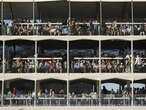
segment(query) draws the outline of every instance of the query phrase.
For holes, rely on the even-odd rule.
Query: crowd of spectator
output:
[[[131,99],[132,95],[131,97],[132,94],[131,90],[133,90],[129,87],[124,87],[123,89],[119,89],[115,91],[114,89],[108,90],[107,89],[104,85],[101,93],[102,100],[101,101],[103,102],[100,102],[104,105],[114,105],[119,106],[123,105],[123,106],[127,105],[131,105]]]
[[[16,105],[14,106],[18,105],[16,106],[23,105],[28,105],[26,106],[30,105],[33,105],[34,103],[34,97],[32,97],[33,92],[31,91],[33,90],[26,90],[22,89],[18,88],[20,89],[14,87],[12,90],[8,90],[7,93],[4,94],[4,105]]]
[[[121,96],[119,97],[126,96],[130,96],[132,92],[130,91],[132,90],[131,87],[124,87],[123,89],[119,89],[115,91],[114,89],[109,90],[105,87],[107,86],[103,86],[103,90],[102,88],[101,95],[102,93],[103,97],[107,95],[115,95],[113,96],[117,97]]]
[[[103,28],[102,26],[103,30],[103,33],[106,35],[130,35],[132,31],[132,26],[128,24],[118,24],[117,21],[113,21],[112,23],[108,24],[103,24]]]
[[[134,73],[142,73],[146,72],[146,60],[144,56],[137,54],[133,56],[133,61],[131,55],[127,54],[125,57],[121,54],[121,57],[116,57],[116,55],[108,57],[107,55],[100,58],[98,57],[74,57],[70,58],[69,67],[70,73],[100,73],[98,72],[107,73],[130,73],[132,69],[132,63],[133,63],[133,67]],[[5,64],[5,72],[8,73],[34,73],[36,69],[37,74],[38,73],[66,73],[67,71],[67,60],[61,57],[54,59],[52,56],[52,59],[47,59],[48,57],[43,58],[38,59],[40,58],[33,59],[35,58],[23,58],[19,57],[17,58],[10,58],[6,59]],[[0,63],[0,72],[4,71],[3,70],[3,65],[1,61]],[[118,56],[120,56],[119,54]]]
[[[66,72],[67,68],[67,62],[65,61],[55,60],[51,60],[47,61],[47,60],[42,61],[44,60],[38,62],[38,72],[41,73],[61,73]]]
[[[130,56],[129,58],[125,59],[127,58],[123,59],[125,58],[121,59],[105,59],[101,60],[101,65],[100,67],[99,60],[84,60],[86,59],[76,60],[71,62],[71,72],[76,73],[98,73],[101,66],[101,72],[108,73],[118,73],[131,72],[131,61]]]
[[[146,88],[144,87],[140,88],[134,88],[134,95],[139,97],[140,95],[140,97],[144,96],[145,98]]]
[[[33,73],[35,70],[35,61],[33,60],[24,60],[20,58],[16,60],[10,60],[6,61],[6,73]]]
[[[146,24],[135,24],[134,27],[134,35],[146,35]]]
[[[3,26],[3,34],[6,35],[33,35],[33,29],[32,20],[26,19],[20,19],[14,20],[16,19],[12,20],[7,21],[9,22],[4,21]]]
[[[136,55],[134,58],[134,72],[138,73],[136,72],[140,73],[139,72],[143,73],[146,72],[145,66],[146,67],[145,59],[141,58],[143,57],[139,55]]]
[[[7,91],[4,96],[4,104],[7,105],[9,104],[14,105],[33,105],[35,102],[36,99],[36,104],[40,106],[43,105],[44,107],[44,105],[48,106],[49,105],[53,106],[58,106],[62,105],[63,106],[67,104],[67,95],[65,90],[63,89],[48,89],[46,88],[42,89],[38,89],[36,94],[33,90],[27,89],[22,89],[15,87]],[[109,91],[107,88],[107,86],[102,86],[101,93],[101,104],[106,105],[130,105],[131,103],[132,92],[132,88],[130,87],[130,83],[127,83],[126,85],[121,88],[117,89],[112,89],[112,87]],[[77,91],[75,90],[70,93],[69,94],[69,100],[70,105],[81,105],[79,106],[86,105],[99,105],[99,93],[94,91],[89,92],[82,91],[81,93],[77,93]],[[145,97],[145,93],[146,91],[145,87],[141,87],[143,88],[135,88],[133,89],[134,97],[135,104],[142,103],[135,98],[140,97]],[[146,102],[143,100],[142,98],[143,102]]]
[[[73,73],[98,73],[101,68],[101,70],[102,73],[127,73],[131,72],[131,57],[127,55],[125,58],[118,58],[113,59],[111,58],[101,59],[101,63],[100,64],[99,59],[81,59],[71,60],[70,67],[70,72]],[[6,68],[6,73],[31,73],[35,72],[35,65],[37,69],[38,74],[39,73],[65,73],[67,70],[67,61],[59,60],[59,59],[41,60],[36,60],[36,65],[34,59],[23,59],[19,58],[15,60],[6,60],[5,66]],[[145,59],[144,59],[138,55],[137,56],[133,58],[134,62],[134,72],[142,72],[142,73],[146,71],[145,66],[146,66],[145,61]],[[1,73],[2,71],[2,66],[1,68]]]
[[[34,73],[35,71],[35,66],[36,66],[38,74],[39,73],[62,73],[66,72],[67,68],[67,64],[66,61],[54,60],[55,59],[49,60],[40,60],[36,61],[36,65],[35,65],[35,61],[33,58],[32,60],[28,59],[26,60],[19,58],[15,60],[8,60],[6,63],[6,73]]]
[[[66,23],[63,21],[58,20],[56,21],[49,20],[44,22],[40,20],[35,20],[33,25],[33,20],[27,19],[18,19],[8,20],[4,20],[3,27],[3,34],[6,35],[46,35],[100,35],[98,34],[105,35],[131,35],[132,33],[135,35],[145,35],[146,33],[146,25],[141,23],[135,23],[132,25],[131,23],[125,22],[119,22],[116,20],[105,22],[101,23],[103,24],[101,25],[98,20],[91,18],[79,20],[75,18],[70,19],[66,20]],[[132,27],[133,25],[133,29]]]
[[[46,89],[42,89],[38,90],[37,95],[39,97],[47,97],[56,98],[54,97],[58,98],[56,97],[61,98],[66,98],[65,91],[64,89],[58,89],[52,90],[54,89],[49,89],[49,91],[46,87]]]
[[[71,72],[76,73],[95,73],[99,72],[99,64],[97,60],[78,60],[76,61],[72,61],[71,64]]]
[[[130,59],[124,59],[122,60],[118,59],[116,60],[102,60],[101,65],[101,71],[107,73],[105,72],[110,73],[118,73],[131,72],[131,63]]]

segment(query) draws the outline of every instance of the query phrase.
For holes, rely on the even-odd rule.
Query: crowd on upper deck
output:
[[[58,21],[48,20],[49,21],[35,20],[35,21],[28,19],[21,19],[5,20],[3,23],[2,33],[5,35],[115,35],[132,35],[130,34],[139,35],[145,35],[146,33],[146,24],[144,23],[135,23],[133,24],[127,21],[125,22],[119,22],[117,19],[106,22],[104,22],[100,23],[99,20],[97,20],[93,18],[84,18],[80,19],[74,18],[70,19],[70,17],[64,24],[64,20],[56,20]]]

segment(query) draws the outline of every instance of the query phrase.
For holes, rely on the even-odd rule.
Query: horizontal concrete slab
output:
[[[99,106],[101,107],[97,106],[99,107],[93,107],[95,106],[91,107],[87,106],[89,107],[84,106],[84,107],[79,106],[73,107],[75,106],[69,107],[12,107],[8,106],[10,107],[0,107],[0,110],[146,110],[146,107],[140,106],[142,107],[138,106],[128,107],[123,106],[125,107],[121,106],[123,107],[116,106],[118,107],[110,106],[106,106],[108,107],[102,106],[103,107]]]

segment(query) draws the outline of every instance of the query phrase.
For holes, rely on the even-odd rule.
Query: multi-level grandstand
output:
[[[0,3],[0,109],[5,110],[85,110],[89,109],[94,110],[142,110],[146,110],[146,0],[1,0]]]

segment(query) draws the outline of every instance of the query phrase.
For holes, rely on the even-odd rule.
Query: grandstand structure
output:
[[[63,110],[79,110],[94,109],[119,110],[136,110],[138,109],[145,110],[146,102],[146,16],[145,12],[146,8],[146,0],[1,0],[0,3],[0,78],[0,109],[5,110],[26,110],[30,109],[39,110],[45,110],[49,109],[54,110],[58,109]]]

